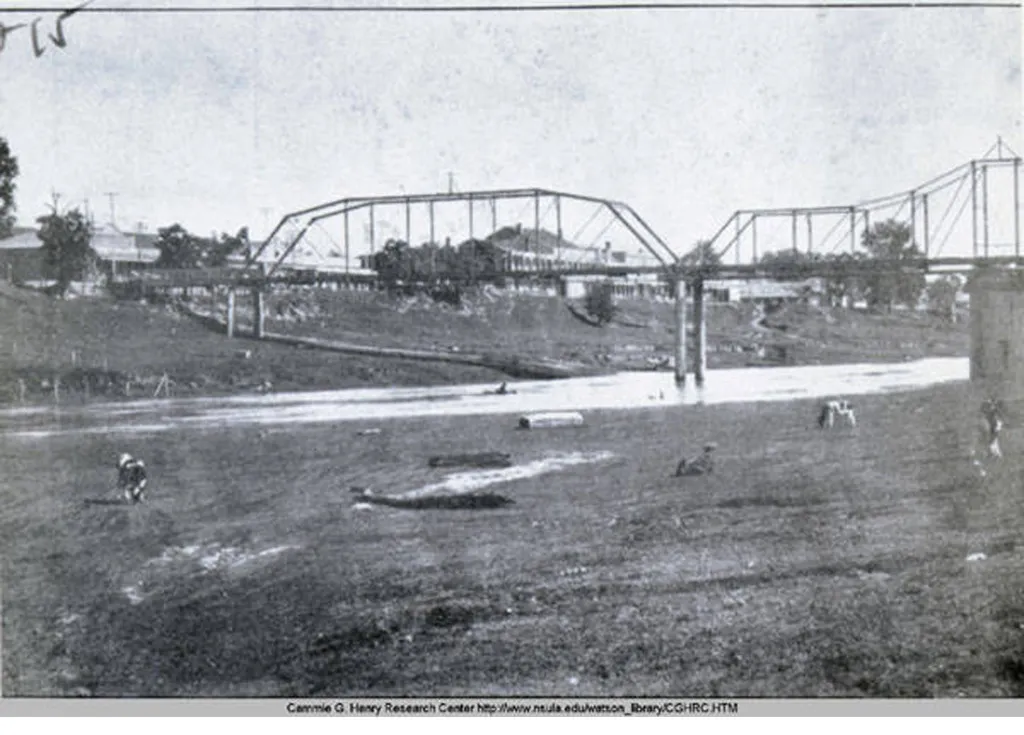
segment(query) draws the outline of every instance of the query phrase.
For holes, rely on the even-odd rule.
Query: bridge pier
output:
[[[696,385],[700,386],[704,384],[707,362],[706,358],[707,352],[707,336],[704,282],[703,278],[697,278],[693,284],[694,324],[695,336],[695,362],[694,369]]]
[[[236,294],[234,289],[230,288],[227,293],[226,333],[228,338],[233,338],[235,333],[235,310]]]
[[[703,385],[706,377],[707,357],[707,336],[705,286],[703,278],[696,278],[692,283],[694,314],[694,375],[697,386]],[[678,385],[685,385],[688,371],[687,348],[687,322],[686,279],[678,279],[675,285],[675,311],[676,321],[675,354],[675,380]]]
[[[265,331],[265,295],[263,290],[257,288],[252,290],[252,295],[254,307],[254,319],[253,336],[258,339],[262,339]]]
[[[686,327],[686,281],[680,277],[675,283],[675,310],[676,324],[675,347],[675,380],[678,385],[685,385],[687,372]]]

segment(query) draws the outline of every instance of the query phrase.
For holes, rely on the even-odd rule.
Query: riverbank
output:
[[[0,442],[0,555],[15,562],[5,580],[3,690],[11,696],[408,696],[1001,697],[1024,697],[1024,550],[1019,531],[1024,523],[1020,420],[1009,416],[1002,461],[982,479],[968,460],[976,398],[964,383],[857,399],[858,428],[816,429],[814,400],[587,412],[583,428],[518,432],[507,416],[438,416],[340,424],[195,426],[169,432],[68,434]],[[484,451],[508,452],[520,474],[487,487],[515,501],[501,510],[425,511],[353,506],[350,485],[396,494],[452,482],[453,471],[428,467],[430,455]],[[146,459],[152,476],[149,503],[132,509],[113,501],[113,458],[126,449]],[[710,440],[719,443],[714,476],[675,479],[675,464]]]
[[[541,364],[563,374],[665,369],[670,359],[675,330],[671,303],[622,300],[617,320],[606,327],[593,327],[576,318],[563,300],[551,296],[518,295],[484,289],[455,309],[424,299],[393,299],[382,293],[314,290],[270,294],[267,299],[267,329],[290,338],[310,338],[374,348],[485,356],[487,364],[509,366],[507,371],[477,365],[339,353],[242,338],[229,340],[208,323],[186,317],[171,304],[156,305],[98,299],[55,300],[37,293],[0,285],[0,342],[6,353],[0,361],[0,404],[76,403],[158,396],[211,396],[266,392],[504,382],[513,373]],[[965,324],[947,324],[920,313],[874,315],[804,306],[789,307],[762,317],[752,307],[725,304],[709,307],[709,368],[887,362],[936,356],[967,356],[969,340]],[[195,296],[188,306],[218,319],[224,305]],[[244,316],[238,320],[241,333],[250,328]]]

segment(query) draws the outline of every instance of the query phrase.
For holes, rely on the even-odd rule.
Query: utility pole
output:
[[[120,194],[117,192],[105,192],[105,195],[109,198],[110,212],[110,224],[116,227],[115,210],[115,198]]]
[[[448,176],[448,193],[453,195],[454,191],[454,180],[453,173],[449,171]]]

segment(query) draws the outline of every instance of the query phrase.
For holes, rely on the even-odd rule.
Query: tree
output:
[[[390,293],[409,282],[412,269],[411,257],[409,253],[409,246],[402,240],[389,239],[381,250],[373,256],[373,267],[377,272],[380,281]]]
[[[250,247],[248,227],[243,227],[233,236],[223,233],[218,236],[214,233],[211,237],[201,237],[193,234],[178,223],[158,230],[158,238],[154,244],[161,254],[156,267],[167,268],[192,269],[209,267],[214,268],[226,265],[228,256],[237,252],[247,253]]]
[[[16,187],[15,180],[19,173],[18,161],[13,155],[6,140],[0,136],[0,239],[10,236],[13,230],[15,206],[14,195]]]
[[[864,257],[862,253],[827,254],[824,259],[831,267],[825,278],[825,298],[829,306],[842,307],[849,305],[863,296],[865,290],[862,277],[856,271],[859,263],[863,261]]]
[[[759,264],[773,277],[782,280],[801,280],[813,276],[813,269],[816,263],[820,262],[821,258],[816,254],[790,249],[766,253],[762,257]]]
[[[951,322],[955,320],[956,297],[963,285],[957,276],[946,276],[929,283],[926,290],[929,313]]]
[[[206,247],[204,240],[188,232],[184,227],[177,223],[172,226],[158,229],[158,238],[154,244],[156,248],[160,250],[160,256],[156,264],[159,268],[177,268],[181,269],[198,268],[203,265]]]
[[[700,240],[695,244],[693,248],[680,258],[679,264],[686,268],[697,268],[706,276],[712,275],[720,269],[722,262],[722,256],[714,249],[712,241]]]
[[[612,283],[603,282],[590,284],[585,297],[584,307],[587,313],[601,325],[611,322],[617,312],[617,307],[614,302],[614,295]]]
[[[227,264],[227,257],[235,252],[248,253],[250,246],[248,227],[242,227],[233,237],[223,232],[218,239],[209,241],[209,247],[205,248],[205,264],[210,267],[221,267]]]
[[[909,225],[890,219],[873,225],[862,237],[862,242],[871,259],[897,262],[895,266],[881,267],[865,277],[864,281],[869,307],[876,309],[884,307],[889,312],[894,304],[903,304],[910,307],[916,306],[925,290],[926,282],[923,271],[913,267],[908,262],[906,267],[900,267],[899,261],[910,261],[924,257],[912,241],[912,234]]]
[[[62,215],[54,204],[50,214],[38,218],[37,222],[41,225],[37,235],[41,241],[45,265],[57,282],[56,294],[61,297],[65,296],[71,282],[82,278],[89,266],[95,262],[95,252],[91,249],[92,225],[78,209],[72,209]]]

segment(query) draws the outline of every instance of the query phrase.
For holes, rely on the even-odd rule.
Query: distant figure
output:
[[[128,454],[121,454],[118,463],[118,490],[123,492],[126,500],[134,504],[143,500],[143,495],[147,482],[147,476],[144,463]]]
[[[703,452],[700,456],[690,459],[685,458],[681,460],[676,469],[675,476],[692,476],[712,474],[714,469],[714,463],[713,454],[717,447],[716,443],[710,443],[705,445]]]
[[[845,400],[831,400],[822,404],[819,414],[818,421],[819,427],[823,429],[832,428],[835,424],[837,417],[844,417],[851,428],[856,426],[856,418],[853,404]]]
[[[517,391],[508,389],[507,383],[503,382],[499,387],[493,390],[488,390],[484,391],[485,394],[490,395],[497,395],[501,396],[510,395],[515,395]]]
[[[995,400],[989,399],[983,402],[981,409],[983,420],[983,438],[989,457],[998,459],[1002,457],[1001,448],[999,442],[999,438],[1004,425],[999,405]]]

